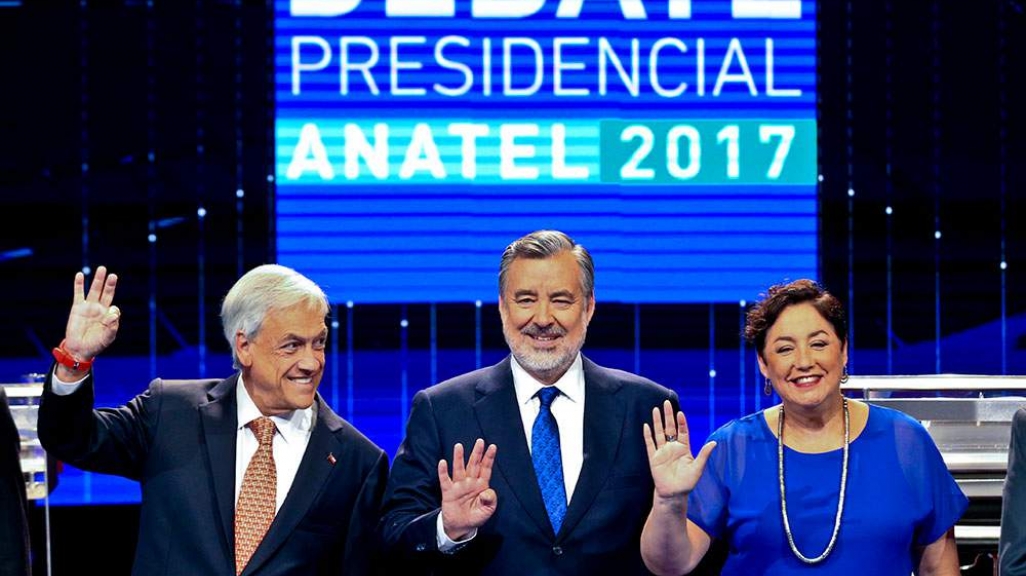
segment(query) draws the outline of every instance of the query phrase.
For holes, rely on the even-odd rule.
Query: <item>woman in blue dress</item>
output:
[[[669,403],[653,410],[653,428],[645,427],[647,450],[655,486],[653,506],[641,536],[641,552],[648,568],[658,575],[680,575],[694,570],[714,540],[725,540],[728,550],[723,575],[862,574],[868,576],[959,575],[953,528],[969,503],[951,476],[929,434],[918,421],[900,412],[844,398],[839,387],[847,377],[846,315],[839,301],[810,279],[774,287],[748,314],[745,336],[757,351],[760,371],[782,400],[781,405],[732,421],[715,432],[696,457],[692,457],[685,418],[681,411],[674,417]]]

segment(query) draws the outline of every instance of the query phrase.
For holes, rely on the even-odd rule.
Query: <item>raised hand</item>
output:
[[[117,281],[116,274],[108,274],[105,266],[98,266],[87,295],[85,291],[85,277],[81,271],[75,275],[73,303],[67,323],[64,348],[78,360],[91,360],[105,350],[114,340],[119,326],[120,312],[117,306],[112,305]]]
[[[478,438],[468,460],[464,466],[464,447],[458,442],[453,449],[453,469],[450,477],[446,460],[442,459],[438,464],[438,476],[442,494],[441,512],[443,528],[450,539],[458,541],[464,538],[475,529],[483,525],[496,510],[497,494],[489,485],[497,449],[494,444],[485,449],[484,441]]]
[[[662,406],[662,415],[658,406],[653,408],[653,423],[651,429],[647,423],[643,426],[648,458],[657,496],[664,499],[685,498],[694,488],[702,474],[709,456],[716,443],[710,442],[703,446],[697,457],[692,456],[687,422],[682,411],[678,411],[675,423],[671,404],[667,399]]]

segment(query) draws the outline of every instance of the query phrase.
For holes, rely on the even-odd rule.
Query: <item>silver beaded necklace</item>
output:
[[[781,404],[778,423],[778,470],[782,517],[785,532],[789,544],[792,551],[798,559],[807,564],[816,564],[827,558],[835,546],[839,532],[843,512],[847,480],[850,437],[850,422],[847,398],[842,397],[844,421],[844,438],[842,471],[840,485],[840,491],[832,535],[825,550],[818,557],[810,558],[803,555],[797,548],[791,531],[788,517],[784,473],[784,445],[783,441],[784,409]]]

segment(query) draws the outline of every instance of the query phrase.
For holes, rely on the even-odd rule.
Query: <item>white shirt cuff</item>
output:
[[[58,379],[56,367],[51,380],[52,384],[51,389],[54,394],[60,396],[65,396],[73,394],[88,377],[88,375],[74,382],[68,383]]]
[[[477,528],[472,529],[468,535],[464,539],[457,541],[450,539],[444,530],[441,512],[437,515],[436,530],[436,537],[438,550],[443,553],[449,553],[454,552],[463,545],[470,541],[477,535]]]

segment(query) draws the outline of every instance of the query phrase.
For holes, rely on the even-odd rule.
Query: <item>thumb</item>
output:
[[[479,501],[483,507],[487,507],[490,508],[495,506],[497,502],[497,495],[494,489],[490,488],[481,493],[479,496]]]
[[[115,305],[111,305],[101,319],[101,324],[108,328],[117,328],[121,314],[120,309]]]
[[[698,468],[700,472],[704,471],[708,458],[710,457],[711,453],[717,444],[714,440],[704,445],[695,459],[694,463]]]

